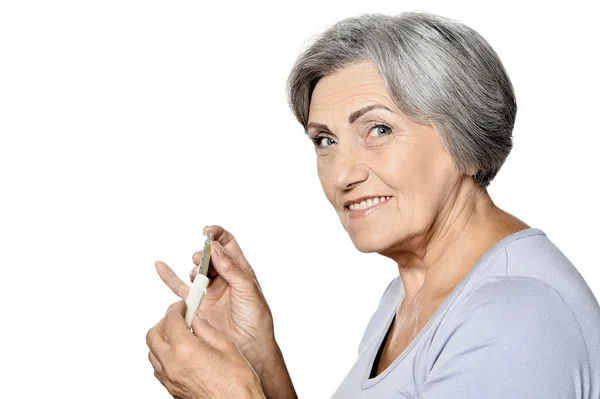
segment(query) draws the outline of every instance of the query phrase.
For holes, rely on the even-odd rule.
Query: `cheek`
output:
[[[396,196],[398,210],[399,224],[410,226],[411,230],[421,230],[430,225],[438,210],[441,195],[444,191],[449,179],[452,179],[447,163],[447,159],[430,147],[426,148],[421,145],[407,145],[394,148],[372,160],[377,163],[381,178],[393,190],[392,194]]]
[[[326,165],[318,161],[317,164],[317,171],[320,182],[323,190],[328,200],[333,203],[334,198],[334,194],[335,194],[333,185],[331,181],[330,170]]]
[[[428,166],[419,158],[400,147],[391,147],[371,158],[371,161],[374,169],[382,180],[401,197],[411,197],[417,194],[420,189],[421,182],[423,182],[428,172],[425,168]]]
[[[397,142],[386,148],[385,152],[380,154],[372,160],[378,164],[378,169],[384,173],[389,185],[398,190],[407,197],[417,198],[434,193],[445,180],[449,177],[448,168],[451,159],[444,154],[437,146],[422,137],[414,138],[410,137]]]
[[[421,230],[429,228],[441,211],[445,200],[450,195],[451,187],[455,184],[456,176],[451,160],[440,153],[430,156],[414,163],[412,169],[412,175],[410,181],[411,186],[406,188],[412,193],[411,198],[414,213],[413,220],[417,230]]]

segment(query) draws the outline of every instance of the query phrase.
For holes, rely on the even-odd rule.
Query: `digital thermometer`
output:
[[[205,240],[201,261],[199,265],[198,272],[192,284],[188,295],[185,301],[186,307],[185,321],[188,328],[191,328],[193,318],[198,309],[203,298],[206,294],[209,281],[207,276],[210,258],[210,244],[213,240],[213,232],[208,232],[206,242]]]

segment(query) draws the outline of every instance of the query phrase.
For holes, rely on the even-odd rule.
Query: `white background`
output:
[[[257,273],[274,315],[277,336],[300,398],[329,398],[355,360],[361,335],[387,284],[397,273],[397,266],[388,259],[356,251],[322,192],[316,173],[314,149],[289,111],[284,94],[286,76],[305,41],[338,20],[362,13],[425,10],[458,19],[481,33],[498,52],[514,84],[519,108],[514,136],[514,150],[488,190],[496,204],[545,233],[570,258],[599,298],[598,243],[598,108],[599,78],[597,21],[590,5],[576,1],[540,8],[521,2],[376,1],[228,2],[111,1],[3,1],[0,6],[0,255],[1,266],[0,397],[127,398],[170,398],[154,376],[146,355],[145,332],[162,317],[167,306],[177,299],[155,275],[154,260],[164,260],[184,277],[192,267],[191,254],[201,248],[203,226],[218,223],[234,233]]]

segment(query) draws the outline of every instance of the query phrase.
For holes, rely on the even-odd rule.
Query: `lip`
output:
[[[364,196],[356,198],[355,199],[346,201],[343,205],[346,209],[350,204],[356,203],[359,203],[364,200],[376,198],[385,197],[390,197],[387,195],[380,195],[376,196],[370,195],[372,196]]]
[[[346,213],[347,213],[350,218],[362,218],[367,216],[375,212],[380,208],[389,202],[393,197],[389,197],[389,198],[382,202],[378,204],[362,210],[353,210],[349,208],[345,208]],[[366,198],[375,198],[373,197],[363,197]]]

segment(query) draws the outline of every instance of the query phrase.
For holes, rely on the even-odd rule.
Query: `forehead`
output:
[[[330,116],[332,112],[336,113],[349,114],[357,107],[377,103],[385,105],[392,109],[396,108],[385,86],[384,81],[375,65],[371,62],[363,62],[339,70],[322,78],[318,81],[312,94],[309,112],[309,118],[312,122],[321,116]]]

